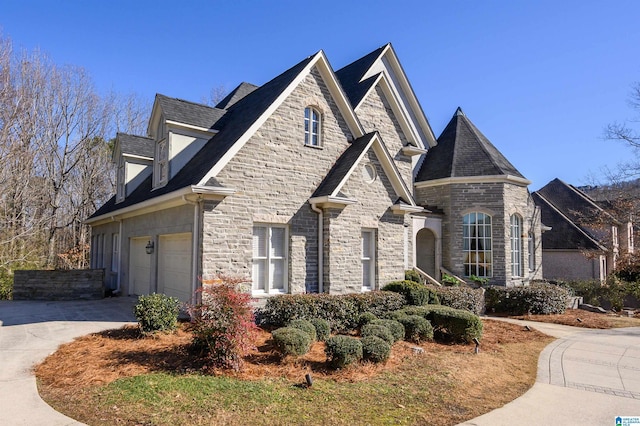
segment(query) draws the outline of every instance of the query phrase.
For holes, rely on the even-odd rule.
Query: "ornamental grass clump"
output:
[[[192,344],[208,360],[209,366],[239,370],[242,364],[242,358],[253,348],[257,332],[253,311],[250,305],[250,297],[247,293],[240,290],[239,286],[247,281],[243,279],[220,276],[215,280],[204,281],[201,290],[201,303],[190,306],[189,311],[191,318],[190,329],[193,335]]]
[[[167,331],[174,331],[177,327],[177,320],[181,303],[177,298],[171,297],[164,294],[157,294],[153,294],[140,296],[134,308],[134,313],[143,334],[152,334],[156,332]]]

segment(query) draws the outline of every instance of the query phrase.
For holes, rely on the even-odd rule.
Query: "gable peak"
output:
[[[464,112],[462,111],[461,107],[458,107],[455,112],[454,116],[465,116]]]

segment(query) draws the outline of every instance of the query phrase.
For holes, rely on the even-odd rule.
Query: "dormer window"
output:
[[[123,160],[121,159],[118,166],[116,182],[117,182],[117,191],[116,202],[122,202],[125,197],[125,183],[126,185],[125,178],[126,178],[125,173],[125,165]]]
[[[304,123],[305,129],[305,145],[309,146],[320,147],[321,145],[321,115],[319,111],[312,107],[306,107],[305,110],[305,119]]]
[[[167,182],[168,178],[168,147],[167,138],[165,138],[156,143],[156,155],[155,162],[154,179],[156,187],[164,186]]]

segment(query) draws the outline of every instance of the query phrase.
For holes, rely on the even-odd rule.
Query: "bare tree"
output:
[[[206,105],[214,107],[216,105],[227,95],[228,91],[224,85],[218,85],[220,86],[213,87],[210,91],[209,96],[201,98],[201,102]]]
[[[622,142],[626,144],[633,150],[634,154],[632,159],[619,165],[616,169],[608,169],[605,171],[610,182],[617,183],[640,177],[640,133],[636,127],[640,120],[640,81],[633,85],[628,101],[629,106],[634,110],[636,116],[623,122],[617,122],[609,124],[605,129],[604,133],[606,139]]]

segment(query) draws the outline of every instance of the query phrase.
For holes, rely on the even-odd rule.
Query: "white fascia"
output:
[[[113,218],[122,219],[133,217],[164,209],[180,206],[194,199],[205,199],[220,200],[230,195],[234,194],[236,190],[231,188],[204,186],[189,186],[184,188],[120,209],[105,214],[97,217],[85,220],[84,223],[95,226],[103,223],[112,221]]]
[[[324,208],[343,208],[348,205],[352,205],[357,203],[357,199],[345,198],[347,197],[327,196],[323,196],[321,197],[314,197],[309,199],[308,201],[311,206],[318,206]]]
[[[497,175],[493,176],[483,176],[461,177],[453,177],[437,179],[428,181],[417,182],[413,183],[416,188],[424,188],[444,185],[449,184],[467,184],[490,183],[507,183],[525,187],[531,184],[531,181],[517,176],[507,175]]]
[[[218,133],[218,130],[211,129],[193,125],[185,123],[183,123],[171,120],[166,120],[165,123],[170,126],[181,128],[189,130],[194,130],[198,132],[206,133],[207,134],[214,135]]]
[[[394,214],[398,214],[419,213],[426,211],[423,207],[404,204],[395,204],[391,206],[391,209]]]
[[[289,85],[265,111],[233,145],[199,182],[199,185],[202,185],[218,174],[276,110],[309,74],[312,68],[317,66],[341,112],[355,139],[365,134],[364,130],[340,86],[327,60],[323,51],[319,51],[307,65]]]
[[[151,157],[142,156],[133,154],[129,154],[123,153],[122,156],[126,159],[142,160],[147,161],[153,161],[153,158]]]

